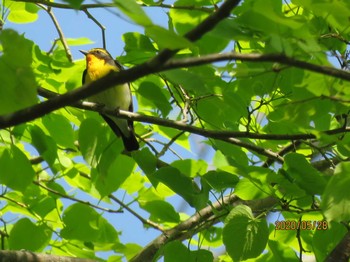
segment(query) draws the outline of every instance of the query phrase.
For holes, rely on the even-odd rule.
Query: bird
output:
[[[123,70],[122,66],[118,61],[114,60],[108,51],[103,48],[94,48],[88,51],[78,50],[85,55],[86,61],[86,68],[83,73],[82,80],[83,84],[95,81],[107,75],[112,71],[116,71],[117,72]],[[88,98],[88,101],[106,106],[107,108],[124,110],[132,112],[133,108],[132,97],[129,83],[124,83],[126,84],[117,85],[107,90]],[[125,148],[128,152],[134,151],[139,149],[139,144],[135,136],[133,121],[119,118],[104,114],[100,114],[103,118],[118,137],[121,137]]]

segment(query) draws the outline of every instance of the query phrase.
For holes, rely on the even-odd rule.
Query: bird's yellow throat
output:
[[[87,68],[87,82],[89,82],[94,81],[103,77],[112,71],[117,71],[117,68],[113,66],[106,63],[104,59],[99,58],[92,54],[88,54],[87,56],[86,54]]]

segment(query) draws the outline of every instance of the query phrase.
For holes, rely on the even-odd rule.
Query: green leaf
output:
[[[350,202],[350,195],[347,190],[350,188],[350,178],[349,174],[350,170],[350,163],[340,163],[336,168],[334,174],[329,181],[325,190],[322,197],[321,207],[328,221],[338,221],[336,222],[346,221],[350,220],[350,208],[349,210]]]
[[[35,173],[28,159],[24,153],[18,148],[14,144],[9,148],[4,148],[4,147],[0,149],[0,165],[1,169],[0,176],[0,183],[9,187],[15,190],[20,190],[18,191],[24,192],[27,187],[31,184],[35,176]]]
[[[144,172],[146,175],[151,174],[155,171],[156,171],[157,159],[151,152],[149,148],[142,148],[142,150],[136,151],[133,156],[135,160],[139,166]]]
[[[59,246],[52,245],[52,250],[57,254],[69,254],[70,257],[75,256],[73,257],[83,258],[87,258],[91,259],[96,260],[96,256],[94,255],[94,251],[88,248],[87,249],[87,244],[80,241],[75,241],[69,240],[71,241],[58,242]]]
[[[203,247],[204,246],[209,246],[213,248],[219,247],[223,245],[222,238],[222,227],[217,227],[213,226],[200,233],[200,235]]]
[[[171,262],[186,261],[190,261],[190,252],[187,248],[187,247],[183,245],[180,241],[176,240],[174,241],[172,241],[165,245],[163,249],[162,250],[164,253],[164,262]]]
[[[49,194],[47,194],[43,193],[37,185],[31,184],[26,189],[23,195],[23,199],[21,201],[26,204],[31,211],[42,218],[45,218],[47,214],[48,214],[57,207],[56,202],[56,198]]]
[[[208,250],[202,249],[197,250],[191,251],[190,256],[190,261],[193,262],[199,262],[197,261],[206,262],[210,262],[214,261],[214,258],[213,253]]]
[[[158,200],[154,200],[156,201],[150,201],[143,204],[141,202],[141,207],[147,211],[151,214],[150,218],[152,221],[159,222],[172,222],[176,223],[180,221],[180,217],[178,213],[177,213],[172,205],[167,202]]]
[[[143,98],[148,100],[148,103],[150,107],[161,111],[164,118],[167,117],[172,108],[167,97],[167,93],[164,89],[152,82],[144,81],[140,84],[140,85],[138,89],[138,95],[142,96]]]
[[[106,196],[112,193],[118,189],[125,180],[129,177],[135,166],[135,161],[131,158],[127,156],[123,155],[119,155],[112,158],[108,164],[107,169],[99,164],[96,169],[92,177],[97,190],[98,190],[102,197]]]
[[[157,50],[154,46],[149,37],[139,33],[135,32],[128,32],[123,35],[122,38],[125,43],[124,49],[126,53],[126,56],[119,57],[119,61],[123,64],[133,64],[131,65],[142,63],[155,56]]]
[[[189,48],[194,45],[190,42],[190,41],[183,37],[178,35],[175,33],[164,28],[160,26],[154,25],[146,27],[145,32],[148,36],[156,42],[159,47],[159,49],[165,49],[165,48],[173,50]]]
[[[131,195],[135,193],[143,190],[145,186],[145,184],[147,180],[145,176],[141,173],[137,172],[132,172],[128,178],[124,181],[120,188],[124,189],[127,193]]]
[[[61,236],[67,239],[74,239],[87,242],[114,243],[118,243],[118,234],[115,230],[113,226],[109,224],[105,218],[104,218],[93,209],[87,205],[79,203],[75,203],[67,208],[63,213],[63,217],[64,227],[61,232]]]
[[[235,188],[235,194],[239,197],[244,200],[261,199],[266,197],[268,196],[261,187],[262,185],[257,180],[253,181],[249,179],[245,178],[241,178],[243,179],[240,179]]]
[[[142,250],[142,247],[140,245],[133,243],[128,243],[124,245],[119,245],[119,247],[114,251],[121,253],[125,255],[127,261],[129,261],[137,254]],[[110,255],[107,261],[108,262],[120,262],[121,260],[118,256],[116,260],[112,260]]]
[[[208,14],[204,12],[193,10],[180,10],[176,8],[172,8],[169,13],[174,25],[177,32],[182,35],[186,34],[191,29],[196,26],[208,16]],[[188,5],[193,6],[196,1],[179,0],[175,1],[175,5],[179,6],[184,5],[184,6]]]
[[[127,16],[133,21],[138,24],[145,27],[152,26],[153,24],[151,20],[144,11],[139,4],[137,4],[135,0],[130,0],[126,1],[122,0],[114,0],[115,5]]]
[[[200,261],[201,262],[212,262],[214,259],[213,255],[210,251],[201,249],[193,251],[188,250],[186,246],[184,246],[181,242],[176,240],[177,241],[172,241],[169,243],[165,245],[165,247],[160,251],[163,251],[164,257],[164,262],[175,262],[179,261],[194,262]]]
[[[22,249],[30,251],[35,251],[40,252],[45,248],[48,243],[50,239],[53,231],[44,224],[40,225],[36,225],[27,218],[23,218],[16,222],[13,227],[10,233],[9,242],[9,246],[11,250],[20,250]]]
[[[326,181],[322,174],[310,165],[310,164],[305,158],[305,156],[295,153],[290,153],[285,156],[285,161],[284,168],[291,177],[296,184],[310,194],[314,195],[317,194],[322,194],[324,190],[326,185]]]
[[[233,208],[228,216],[227,216],[223,230],[223,241],[225,245],[227,251],[234,261],[239,261],[259,256],[261,252],[265,249],[267,243],[268,237],[268,229],[267,225],[266,220],[262,220],[254,218],[251,209],[246,206],[240,205]]]
[[[346,228],[343,224],[335,222],[330,222],[327,229],[323,229],[321,226],[321,228],[316,230],[314,236],[312,240],[313,248],[317,261],[325,261],[326,258],[334,249],[340,242],[343,238],[347,232]]]
[[[4,1],[6,7],[10,10],[7,18],[10,22],[17,23],[30,23],[36,21],[38,17],[38,13],[37,15],[39,9],[36,5],[32,3],[28,3],[11,1]]]
[[[203,188],[201,192],[198,187],[191,178],[188,177],[183,174],[177,169],[169,166],[170,167],[165,167],[160,169],[154,173],[153,177],[167,186],[172,190],[178,194],[188,202],[189,204],[197,209],[204,207],[208,200],[208,189]]]
[[[123,34],[122,38],[125,43],[125,45],[124,49],[127,53],[133,51],[139,50],[142,52],[150,52],[154,54],[157,50],[152,43],[149,37],[145,35],[141,34],[137,32],[130,32]]]
[[[210,185],[210,187],[218,191],[220,191],[224,190],[228,188],[235,188],[236,184],[238,183],[239,179],[237,176],[227,172],[221,171],[212,171],[214,170],[210,171],[201,177]]]
[[[56,161],[58,157],[57,152],[57,146],[54,140],[49,136],[44,133],[42,129],[41,129],[37,126],[31,126],[29,130],[31,137],[31,141],[33,146],[36,148],[40,155],[41,155],[54,171],[56,171],[55,162]]]
[[[241,148],[223,141],[216,140],[215,142],[215,146],[226,158],[230,165],[240,169],[244,169],[244,166],[248,166],[248,158],[246,153]]]
[[[178,136],[174,144],[176,144],[184,148],[185,149],[189,150],[190,148],[189,138],[187,133],[184,133],[179,136],[180,131],[176,129],[162,126],[154,126],[152,127],[154,131],[159,133],[159,135],[163,136],[168,139],[171,140],[174,136]]]
[[[193,177],[192,178],[203,175],[206,171],[208,166],[207,162],[203,161],[205,160],[184,159],[186,160],[177,160],[171,163],[171,166],[176,168],[183,174],[189,177]]]
[[[64,116],[57,114],[51,114],[44,117],[43,118],[43,122],[44,126],[48,129],[50,136],[55,140],[57,144],[67,148],[73,149],[75,148],[74,141],[74,136],[73,129],[70,123]]]
[[[268,176],[272,171],[266,168],[258,167],[254,166],[250,166],[246,168],[245,172],[239,174],[245,177],[240,180],[235,188],[235,194],[241,198],[245,200],[256,199],[261,199],[267,197],[272,194],[271,189],[267,180]]]
[[[98,120],[92,118],[88,118],[82,122],[79,131],[79,135],[78,139],[81,151],[83,156],[87,163],[94,167],[99,163],[103,153],[106,148],[110,146],[108,143],[108,135],[110,135],[110,131],[106,133],[107,127],[102,126],[101,122],[97,121]],[[120,151],[122,150],[122,146],[120,144]],[[113,147],[117,147],[114,144]]]
[[[36,90],[37,86],[33,72],[31,68],[32,60],[32,56],[33,42],[25,39],[23,35],[18,35],[18,33],[9,29],[0,31],[0,42],[3,48],[3,53],[0,59],[0,81],[2,84],[2,88],[0,88],[0,114],[9,113],[35,104],[37,100]]]
[[[312,12],[317,16],[321,17],[325,17],[325,19],[330,26],[336,28],[341,31],[345,34],[349,33],[349,28],[344,25],[347,23],[348,15],[350,11],[350,8],[347,1],[336,1],[336,2],[328,0],[322,1],[313,0],[307,1],[294,0],[293,2],[299,5]]]
[[[92,44],[95,43],[92,40],[86,37],[81,37],[79,38],[66,38],[67,44],[70,46],[76,46]]]
[[[278,241],[270,240],[269,239],[268,244],[269,248],[271,251],[275,260],[278,261],[292,262],[297,261],[298,258],[295,251],[290,247]]]

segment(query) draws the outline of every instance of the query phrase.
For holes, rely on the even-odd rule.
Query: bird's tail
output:
[[[124,146],[127,151],[131,151],[138,150],[139,148],[139,144],[133,132],[131,132],[129,137],[127,137],[123,135],[121,135],[122,141],[123,139]]]
[[[124,146],[127,151],[134,151],[139,149],[139,144],[136,138],[134,133],[133,122],[131,121],[121,120],[126,122],[120,122],[124,124],[124,133],[122,132],[120,128],[117,124],[116,121],[105,115],[101,115],[116,135],[122,138]],[[128,134],[123,134],[126,133]]]

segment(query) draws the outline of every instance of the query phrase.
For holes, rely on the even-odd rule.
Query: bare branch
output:
[[[275,62],[299,68],[314,72],[339,78],[350,82],[350,72],[345,70],[337,69],[333,67],[313,64],[280,54],[244,54],[233,52],[229,52],[227,53],[217,54],[213,54],[195,58],[191,58],[175,59],[167,62],[164,66],[163,70],[167,70],[176,68],[196,66],[211,63],[230,60],[248,61],[255,62]]]
[[[196,234],[199,230],[203,230],[203,224],[210,223],[206,226],[210,226],[218,222],[220,217],[227,215],[232,207],[242,204],[247,205],[251,208],[253,212],[258,212],[258,213],[271,208],[278,203],[278,199],[270,197],[263,199],[246,201],[240,200],[237,196],[232,194],[225,197],[221,200],[216,202],[211,205],[206,207],[199,211],[188,219],[171,229],[166,231],[151,242],[133,258],[129,261],[134,262],[143,262],[154,261],[154,256],[161,247],[167,243],[174,240],[183,240],[191,237]]]
[[[97,205],[95,205],[87,201],[84,201],[61,193],[48,187],[47,187],[41,183],[34,181],[33,182],[34,184],[48,191],[49,192],[59,196],[63,198],[68,199],[72,201],[81,203],[102,211],[110,213],[122,213],[122,211],[120,210],[115,210],[101,207]]]
[[[226,18],[230,15],[232,9],[233,9],[239,4],[240,0],[226,0],[218,9],[190,31],[184,35],[185,38],[192,42],[199,40],[202,36],[209,32],[221,21]],[[147,62],[149,66],[153,68],[159,72],[160,68],[174,55],[180,50],[176,50],[164,49],[156,56]]]
[[[172,138],[169,142],[165,144],[161,151],[157,155],[158,158],[164,155],[166,152],[170,147],[180,136],[184,134],[184,131],[182,131],[180,132],[173,137]],[[175,153],[174,151],[173,153]]]
[[[208,13],[212,13],[214,9],[212,8],[205,7],[199,6],[193,6],[195,5],[189,6],[179,5],[165,4],[160,2],[153,5],[140,4],[141,6],[146,7],[157,7],[171,9],[187,10],[194,11],[199,11]],[[59,8],[64,9],[74,9],[73,7],[67,4],[60,3],[47,1],[45,0],[15,0],[13,1],[19,2],[23,2],[39,4],[45,5],[49,7]],[[96,3],[94,4],[84,4],[79,7],[78,10],[90,9],[101,8],[106,8],[115,7],[115,3]]]
[[[104,114],[111,115],[130,120],[135,121],[149,123],[169,127],[199,135],[209,138],[212,138],[224,141],[248,149],[261,155],[267,156],[271,161],[266,162],[264,165],[266,167],[272,164],[272,160],[282,163],[283,161],[283,155],[287,153],[295,147],[294,143],[292,146],[282,150],[278,154],[272,151],[255,145],[251,143],[243,142],[237,138],[246,138],[264,140],[290,140],[295,141],[313,139],[318,138],[313,134],[302,133],[296,134],[266,134],[235,131],[227,131],[209,130],[186,124],[182,121],[176,121],[150,116],[148,116],[122,110],[113,110],[96,106],[96,104],[89,102],[83,102],[81,103],[75,103],[76,107],[83,109],[96,111]],[[350,132],[350,127],[344,127],[325,131],[322,133],[329,135],[335,135]],[[40,88],[40,93],[43,95],[53,96],[53,92]]]
[[[92,20],[101,30],[102,35],[103,47],[104,48],[106,48],[105,31],[106,28],[93,16],[91,14],[88,10],[88,8],[83,8],[85,9],[82,9],[85,14],[86,14],[88,18]]]
[[[54,262],[96,262],[100,260],[86,259],[78,258],[61,256],[46,254],[35,253],[30,251],[23,250],[19,251],[9,250],[0,250],[0,253],[1,261],[11,261],[32,262],[45,262],[49,261]]]
[[[62,30],[52,10],[51,11],[51,7],[45,7],[45,6],[41,4],[36,4],[39,6],[48,13],[48,14],[53,22],[56,29],[59,35],[59,37],[66,52],[67,57],[70,62],[74,62],[73,61],[72,55],[65,38]]]
[[[65,9],[74,9],[71,5],[60,3],[47,1],[45,0],[13,0],[16,2],[22,2],[38,4],[44,5],[48,7],[51,7]],[[102,8],[115,7],[115,4],[113,3],[98,3],[94,4],[84,4],[79,7],[78,10],[81,10],[93,8]]]
[[[140,114],[122,110],[113,110],[106,108],[102,108],[94,103],[88,102],[84,102],[80,103],[75,103],[74,106],[83,109],[95,111],[103,114],[110,115],[134,121],[156,124],[181,130],[200,135],[208,138],[212,138],[224,141],[250,150],[278,162],[283,163],[283,158],[276,153],[270,150],[259,147],[251,143],[240,141],[242,140],[237,139],[238,137],[243,138],[253,138],[271,140],[290,140],[288,139],[270,139],[273,137],[278,138],[283,135],[279,134],[275,136],[271,134],[265,134],[253,133],[230,131],[222,131],[208,130],[190,125],[187,124],[182,121],[174,121],[151,116],[142,115]],[[40,93],[46,95],[50,97],[54,97],[53,92],[40,88]],[[296,136],[303,135],[301,134],[297,134]],[[292,135],[286,135],[288,137]],[[179,135],[183,134],[181,132]]]
[[[145,7],[158,7],[170,9],[186,10],[193,11],[199,11],[208,13],[212,13],[214,10],[214,8],[209,8],[201,6],[193,6],[195,5],[189,6],[185,6],[169,4],[165,4],[161,2],[159,2],[159,4],[157,3],[153,5],[140,4]]]
[[[129,212],[139,220],[145,225],[148,225],[154,228],[163,232],[164,230],[160,225],[148,219],[146,219],[144,218],[127,205],[125,204],[120,200],[113,195],[111,193],[108,197],[110,198],[117,203],[122,207],[125,209]]]
[[[343,238],[328,256],[325,260],[327,262],[348,262],[350,257],[350,231],[348,231]]]

